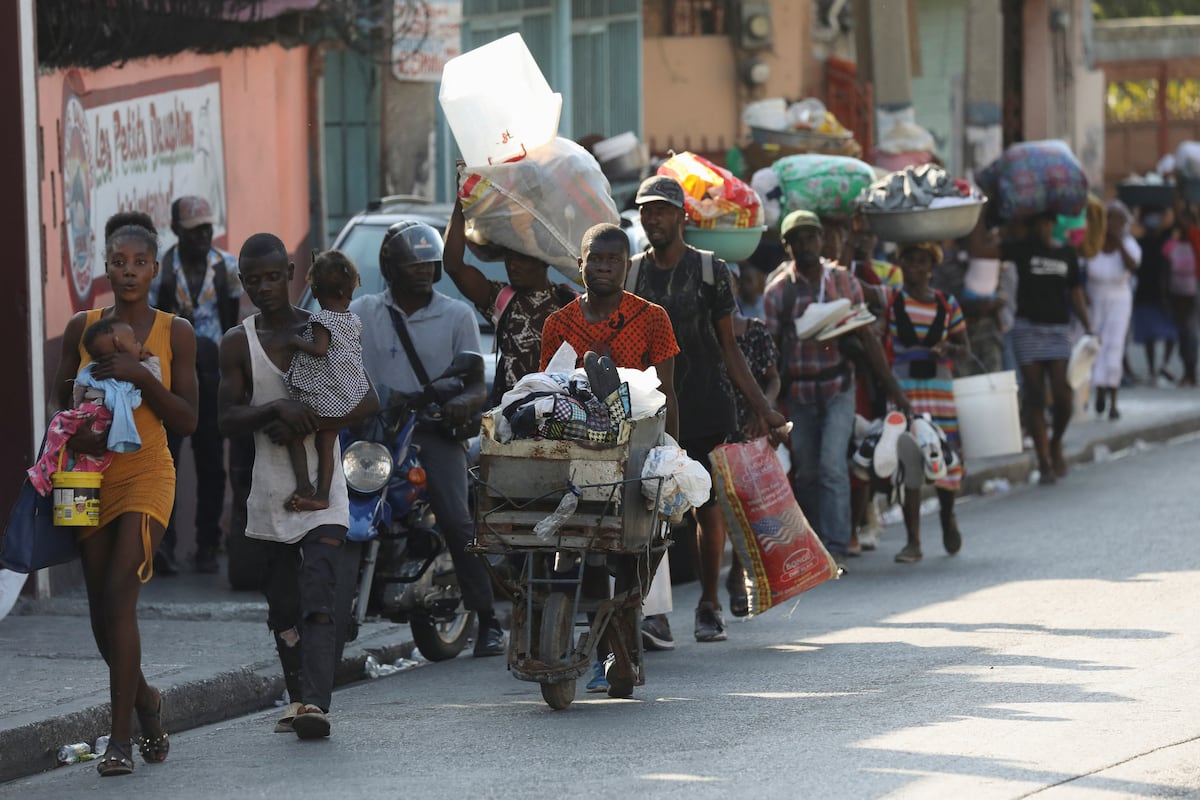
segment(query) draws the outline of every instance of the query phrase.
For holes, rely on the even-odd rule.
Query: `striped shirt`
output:
[[[927,302],[915,299],[902,289],[898,292],[892,292],[889,304],[888,323],[887,327],[889,350],[897,367],[917,359],[924,359],[928,354],[928,348],[948,338],[952,335],[966,330],[965,319],[960,305],[952,295],[942,295],[946,305],[943,335],[937,342],[924,342],[938,312],[938,301]],[[905,311],[911,322],[917,338],[917,345],[907,346],[901,341],[895,313],[895,298],[903,295]],[[950,379],[952,375],[952,364],[949,356],[938,360],[938,378]],[[907,378],[907,373],[896,369],[897,378]]]

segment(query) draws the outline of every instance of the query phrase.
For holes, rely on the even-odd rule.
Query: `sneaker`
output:
[[[695,614],[695,627],[694,634],[697,642],[710,642],[725,641],[727,638],[724,621],[720,606],[712,603],[702,602],[697,608]]]
[[[599,355],[592,351],[588,351],[584,357],[584,365],[591,391],[597,398],[606,399],[619,388],[621,381],[615,365],[610,357]]]
[[[641,629],[643,645],[643,649],[650,651],[667,651],[675,649],[675,643],[670,628],[668,619],[664,613],[644,618],[641,624]]]
[[[601,661],[595,661],[592,665],[591,678],[586,685],[586,691],[589,693],[602,693],[607,692],[609,688],[609,684],[605,676],[605,664]]]
[[[283,715],[277,722],[274,731],[276,733],[294,733],[293,723],[296,716],[303,707],[303,703],[293,702],[285,706]]]
[[[503,655],[506,651],[504,633],[498,621],[494,619],[490,624],[479,629],[473,652],[473,657],[485,657]]]
[[[870,479],[872,472],[875,451],[878,446],[881,432],[873,432],[865,436],[852,455],[852,463],[860,477],[864,479]]]
[[[941,438],[938,430],[932,421],[926,417],[916,417],[912,423],[912,432],[921,448],[923,459],[923,469],[927,482],[934,482],[945,477],[947,469]]]
[[[907,421],[902,413],[894,410],[886,416],[882,431],[873,453],[872,459],[875,476],[885,480],[892,477],[896,470],[898,462],[897,445],[898,438],[907,428]]]
[[[301,739],[313,739],[326,737],[330,736],[330,723],[324,711],[316,705],[304,705],[298,712],[294,719],[292,724],[295,734]]]

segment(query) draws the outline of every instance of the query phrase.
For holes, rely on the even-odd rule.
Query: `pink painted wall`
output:
[[[120,66],[74,73],[83,88],[81,98],[93,93],[119,96],[142,84],[169,85],[173,80],[186,81],[202,73],[219,78],[228,231],[216,244],[235,253],[248,235],[265,230],[277,234],[294,253],[306,253],[310,228],[308,82],[309,49],[270,46],[224,54],[203,55],[187,53],[166,59],[137,60]],[[46,355],[51,371],[59,358],[57,340],[74,310],[64,245],[67,226],[64,202],[61,136],[64,128],[64,96],[69,74],[61,70],[38,78],[40,136],[44,157],[41,180],[41,216],[45,237],[45,332],[50,344]],[[111,302],[111,293],[102,279],[89,304],[95,306]],[[103,219],[91,220],[95,236],[102,236]]]

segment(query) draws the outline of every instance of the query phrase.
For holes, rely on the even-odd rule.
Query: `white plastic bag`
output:
[[[777,226],[782,215],[781,200],[782,192],[779,177],[771,167],[765,167],[754,172],[751,178],[751,186],[763,200],[764,221],[768,227],[773,228]]]
[[[682,519],[683,514],[691,508],[703,505],[710,497],[712,486],[711,476],[700,463],[688,457],[686,451],[672,444],[652,448],[647,455],[642,471],[642,492],[649,503],[653,503],[657,494],[658,512],[676,522]],[[658,477],[663,478],[660,493]]]
[[[786,100],[781,97],[773,97],[752,102],[747,105],[742,114],[742,121],[745,125],[762,129],[778,131],[785,131],[789,126]]]
[[[578,262],[583,234],[595,224],[619,222],[618,210],[612,197],[609,183],[593,156],[573,141],[559,137],[544,145],[529,151],[525,157],[513,162],[464,168],[459,193],[468,226],[467,234],[474,242],[498,245],[544,261],[575,282],[580,280]]]
[[[1068,382],[1073,390],[1078,392],[1090,384],[1092,370],[1100,349],[1100,343],[1098,337],[1091,335],[1084,335],[1073,346],[1068,363],[1067,372]]]
[[[643,599],[643,615],[648,617],[671,612],[673,608],[673,602],[670,571],[669,558],[663,557],[660,562],[656,572],[652,579],[650,587]]]

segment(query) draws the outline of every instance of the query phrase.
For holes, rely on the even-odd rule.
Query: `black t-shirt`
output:
[[[639,296],[663,307],[669,315],[680,351],[674,362],[674,382],[679,410],[680,440],[687,440],[720,434],[729,435],[737,431],[733,390],[727,374],[715,327],[717,321],[730,316],[736,307],[728,268],[722,259],[713,257],[713,284],[704,283],[702,259],[698,250],[688,247],[679,263],[671,270],[659,269],[655,264],[652,250],[647,250],[633,292]]]
[[[1165,288],[1169,279],[1170,263],[1163,251],[1163,247],[1172,233],[1168,230],[1151,232],[1137,241],[1142,251],[1142,259],[1138,269],[1134,301],[1137,305],[1162,306],[1165,300]]]
[[[1049,247],[1038,241],[1006,242],[1001,248],[1002,258],[1015,264],[1018,277],[1016,316],[1039,324],[1067,324],[1070,320],[1068,291],[1080,285],[1080,269],[1075,251],[1069,247]]]

